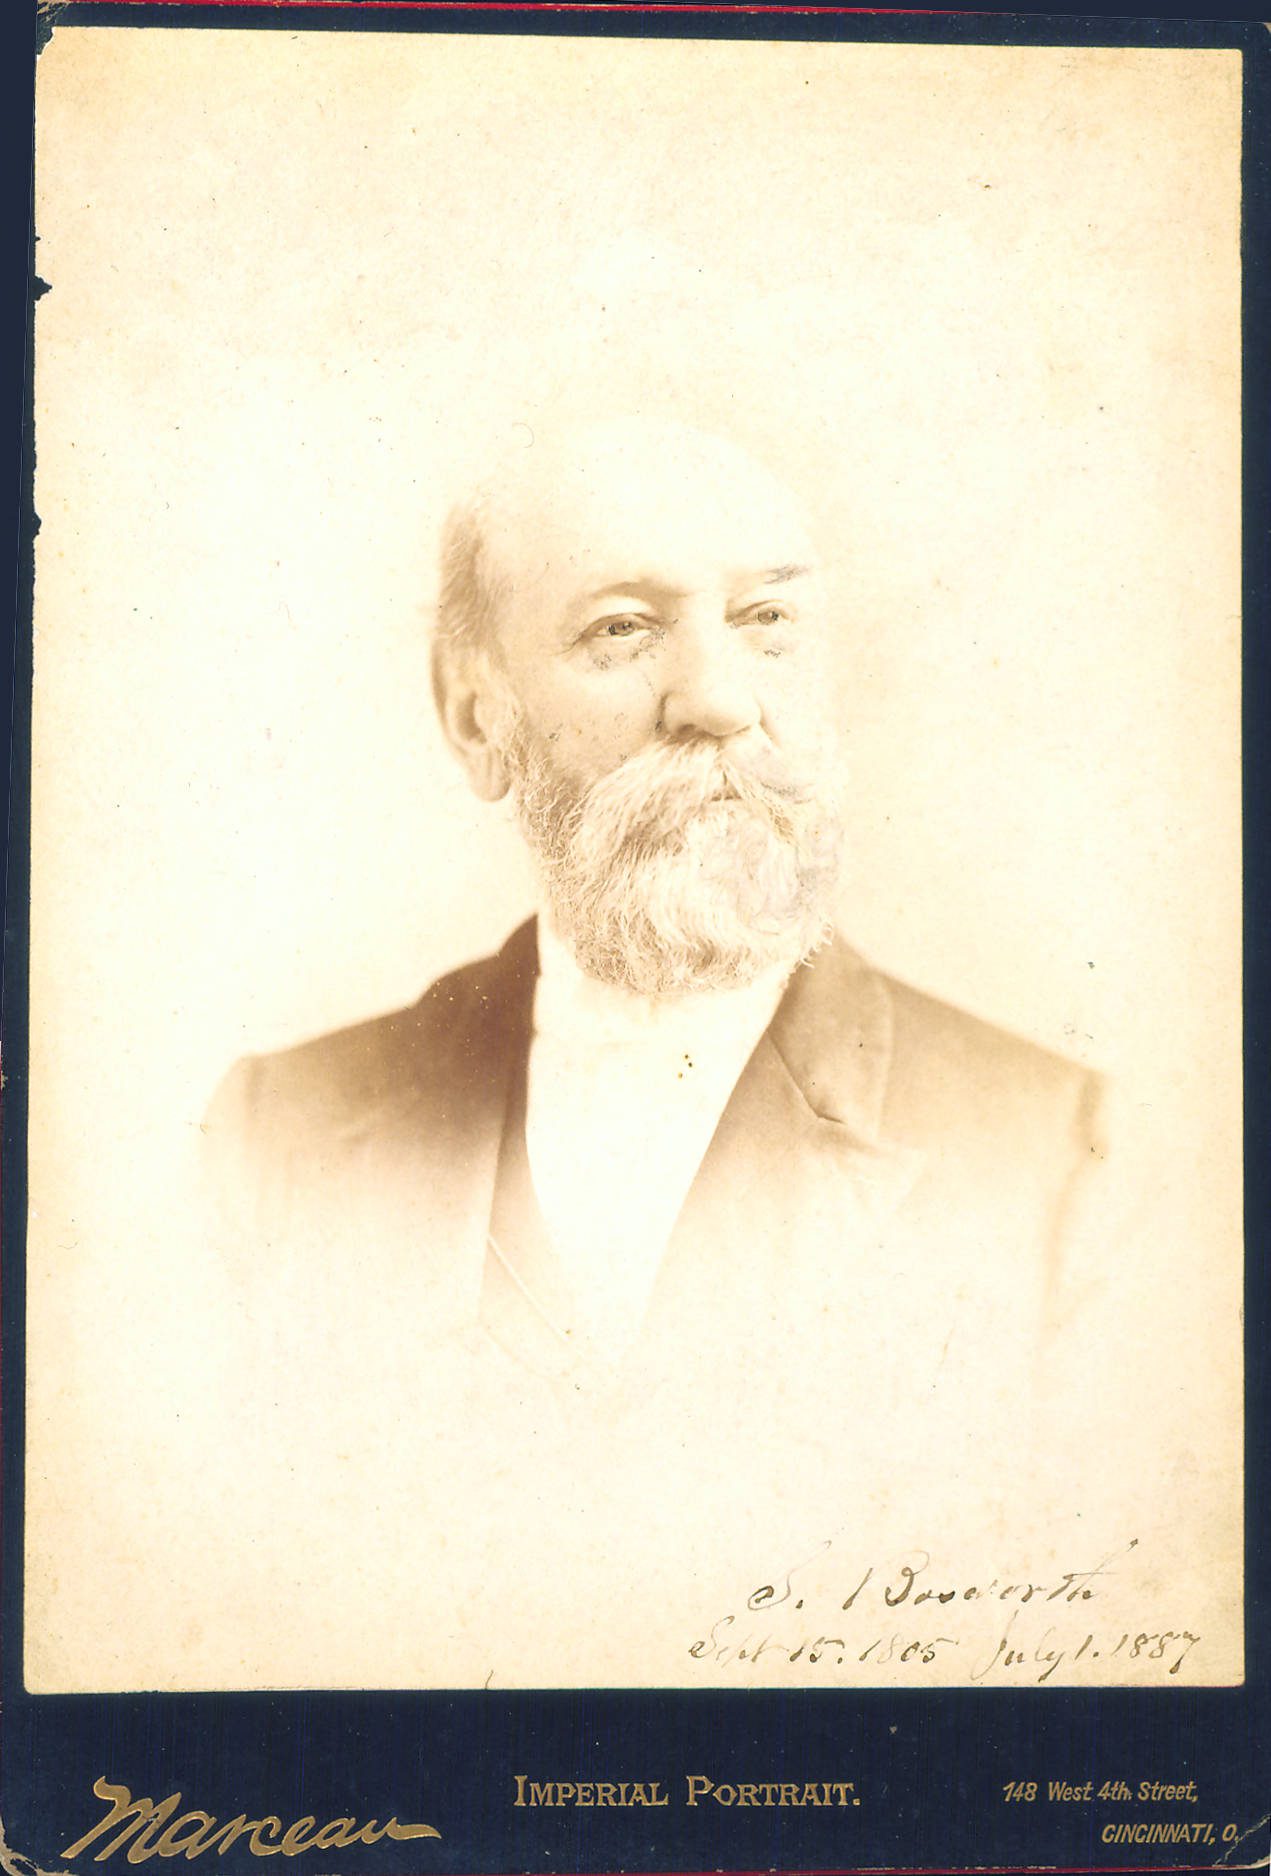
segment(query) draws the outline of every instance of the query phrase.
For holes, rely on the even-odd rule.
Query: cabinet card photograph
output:
[[[54,25],[36,82],[35,508],[23,1677],[31,1693],[300,1689],[1218,1688],[1244,1677],[1240,873],[1241,53],[1219,47],[898,43],[673,35]]]

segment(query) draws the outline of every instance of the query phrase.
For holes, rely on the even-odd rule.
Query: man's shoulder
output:
[[[517,1018],[527,927],[522,927],[499,952],[454,969],[440,977],[411,1005],[331,1031],[280,1051],[244,1057],[231,1068],[213,1103],[209,1127],[236,1130],[266,1121],[284,1129],[290,1120],[331,1134],[362,1127],[387,1111],[434,1101],[459,1102],[466,1088],[476,1088],[487,1080]]]
[[[879,973],[887,988],[893,1012],[894,1045],[899,1066],[916,1054],[988,1082],[1007,1081],[1043,1092],[1085,1076],[1089,1071],[1070,1057],[889,975]]]
[[[1073,1059],[890,976],[878,973],[889,1003],[892,1039],[887,1109],[902,1130],[930,1132],[959,1140],[973,1133],[983,1138],[1014,1132],[1023,1140],[1058,1125],[1085,1133],[1093,1130],[1104,1087],[1100,1074]]]

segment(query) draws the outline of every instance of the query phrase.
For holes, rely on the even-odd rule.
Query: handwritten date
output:
[[[687,1650],[693,1659],[718,1665],[754,1663],[769,1657],[772,1667],[835,1670],[920,1669],[939,1663],[969,1685],[1007,1680],[1045,1683],[1067,1663],[1071,1674],[1080,1662],[1093,1679],[1115,1679],[1133,1661],[1135,1674],[1157,1671],[1174,1676],[1202,1637],[1185,1627],[1133,1626],[1107,1612],[1090,1625],[1080,1619],[1085,1607],[1106,1591],[1138,1540],[1089,1568],[1052,1572],[1046,1580],[995,1576],[951,1585],[930,1574],[931,1555],[914,1551],[883,1569],[871,1564],[842,1600],[834,1593],[835,1621],[816,1626],[829,1613],[824,1586],[797,1595],[794,1580],[832,1548],[828,1539],[810,1556],[749,1594],[743,1614],[722,1614]],[[1004,1621],[995,1621],[985,1604],[1003,1606]],[[904,1609],[900,1627],[887,1618]]]

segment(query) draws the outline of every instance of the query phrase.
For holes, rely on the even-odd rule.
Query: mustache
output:
[[[567,814],[566,836],[584,822],[600,820],[613,847],[625,849],[664,845],[681,833],[686,823],[719,803],[733,803],[765,822],[782,840],[794,837],[802,811],[818,798],[813,778],[793,765],[769,743],[746,749],[729,749],[707,738],[680,743],[656,744],[633,755],[585,791]]]

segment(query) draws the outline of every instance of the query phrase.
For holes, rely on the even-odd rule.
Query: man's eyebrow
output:
[[[588,605],[609,597],[627,595],[643,598],[659,598],[682,591],[679,587],[655,576],[640,575],[627,579],[608,581],[583,595],[580,603]],[[782,584],[810,574],[814,570],[808,565],[797,563],[788,563],[747,575],[741,583],[748,585],[773,585]]]
[[[654,578],[639,576],[634,578],[607,582],[583,595],[583,603],[589,604],[611,596],[632,594],[639,597],[658,596],[672,590],[665,583]]]
[[[790,563],[762,572],[759,577],[759,583],[766,585],[781,584],[808,575],[812,569],[805,564]]]

